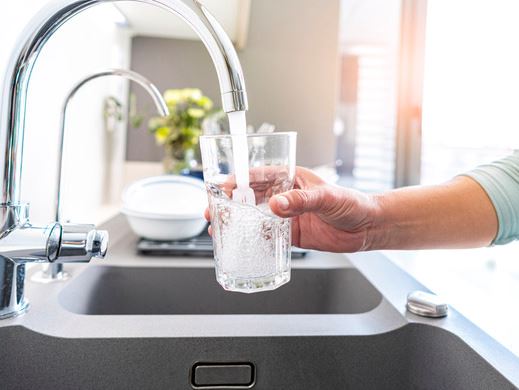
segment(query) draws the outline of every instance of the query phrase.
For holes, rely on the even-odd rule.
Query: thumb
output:
[[[272,211],[279,216],[284,218],[297,216],[307,212],[316,212],[323,211],[323,206],[325,203],[325,194],[319,189],[304,190],[296,189],[275,196],[270,199],[269,204]]]

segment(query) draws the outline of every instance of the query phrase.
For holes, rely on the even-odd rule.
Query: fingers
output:
[[[208,208],[206,208],[204,212],[204,217],[208,223],[209,221],[210,223],[210,212]],[[212,235],[212,228],[210,224],[208,227],[208,233],[211,237]]]
[[[326,184],[324,180],[309,169],[302,167],[297,166],[296,168],[295,177],[294,188],[305,189],[309,189],[313,187]]]
[[[296,167],[295,176],[294,189],[272,197],[270,194],[282,191],[287,182],[288,172],[285,167],[261,167],[261,168],[250,168],[250,186],[254,189],[257,201],[261,202],[270,197],[269,204],[272,211],[279,216],[285,218],[297,216],[307,212],[313,212],[324,213],[333,206],[335,200],[331,191],[326,190],[325,182],[317,175],[310,170],[302,167]],[[223,191],[230,197],[235,185],[234,175],[230,175],[222,185]],[[204,213],[206,220],[210,222],[210,215],[207,208]]]
[[[284,166],[267,166],[263,167],[251,167],[249,173],[249,185],[254,191],[256,199],[259,203],[263,202],[271,197],[273,193],[279,193],[285,191],[290,188],[291,180],[290,168]],[[310,189],[317,186],[325,184],[323,180],[310,170],[302,167],[295,167],[294,188],[299,189]],[[236,182],[233,174],[228,174],[224,182],[217,184],[219,188],[230,198],[232,198],[232,192],[236,187]]]
[[[269,205],[272,211],[279,216],[284,218],[297,216],[307,212],[322,212],[326,211],[326,202],[330,200],[328,194],[320,188],[305,190],[298,189],[289,191],[271,198],[269,202]]]

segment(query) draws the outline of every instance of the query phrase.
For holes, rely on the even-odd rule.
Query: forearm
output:
[[[467,177],[457,177],[451,181],[441,185],[426,187],[410,187],[383,193],[374,197],[376,206],[374,214],[373,223],[368,232],[368,249],[409,249],[454,248],[480,247],[489,245],[496,236],[498,228],[498,219],[491,201],[486,193],[477,182]]]

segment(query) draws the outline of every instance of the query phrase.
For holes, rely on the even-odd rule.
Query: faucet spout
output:
[[[133,81],[145,89],[153,100],[160,115],[165,116],[169,115],[169,109],[165,100],[154,84],[138,73],[123,69],[106,69],[86,76],[76,83],[67,94],[62,107],[60,122],[58,158],[58,171],[56,189],[56,207],[55,220],[62,230],[60,240],[59,256],[49,265],[45,265],[43,271],[33,275],[32,280],[45,283],[67,279],[69,275],[63,268],[63,262],[75,262],[88,261],[93,257],[104,258],[107,249],[108,239],[108,232],[97,231],[93,225],[73,225],[69,224],[61,225],[61,194],[65,123],[68,106],[75,95],[84,85],[91,81],[102,77],[117,76]]]
[[[19,204],[20,186],[26,96],[31,72],[35,62],[43,46],[58,28],[76,14],[99,3],[127,1],[129,0],[58,0],[49,4],[38,13],[23,32],[10,59],[3,85],[0,115],[0,139],[1,195],[0,204]],[[230,39],[216,20],[198,0],[131,0],[137,2],[159,7],[179,16],[193,28],[207,48],[215,67],[219,82],[224,112],[245,111],[248,105],[243,74],[237,54]]]
[[[129,70],[121,69],[109,69],[91,74],[83,78],[75,84],[66,96],[62,108],[60,120],[60,124],[58,158],[58,170],[56,190],[56,201],[55,218],[56,222],[61,222],[61,189],[62,181],[63,157],[65,129],[65,123],[68,106],[75,95],[84,85],[91,81],[102,77],[113,76],[118,76],[134,82],[138,84],[146,90],[155,104],[160,115],[165,116],[169,116],[169,109],[166,102],[156,86],[147,79],[138,73]]]

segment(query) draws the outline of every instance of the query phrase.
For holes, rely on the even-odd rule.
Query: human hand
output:
[[[283,218],[292,218],[292,244],[298,247],[334,252],[352,252],[370,249],[370,230],[374,224],[377,208],[377,203],[375,198],[357,191],[328,184],[310,170],[297,166],[295,178],[294,189],[271,197],[269,201],[269,206],[274,213]],[[206,217],[209,221],[209,213],[206,209]]]
[[[292,217],[292,244],[302,248],[314,249],[335,252],[352,252],[370,249],[370,238],[369,234],[375,220],[377,205],[375,199],[363,193],[353,190],[328,184],[310,170],[300,167],[296,168],[296,178],[293,190],[275,196],[270,199],[269,204],[273,212],[283,218]]]

